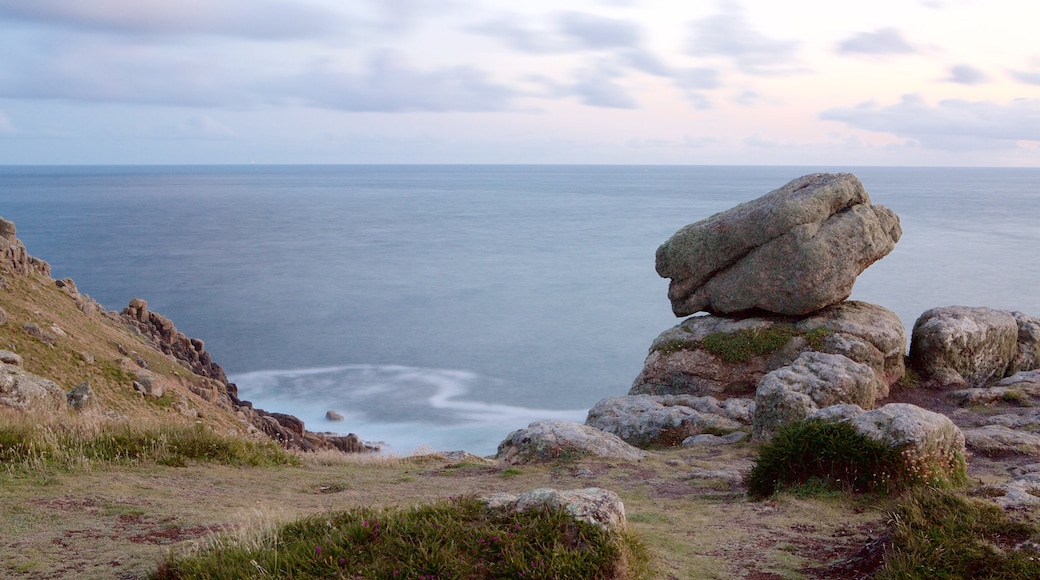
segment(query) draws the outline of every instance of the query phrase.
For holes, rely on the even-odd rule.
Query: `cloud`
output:
[[[732,59],[741,71],[750,74],[773,74],[792,71],[789,66],[797,62],[796,54],[800,43],[795,40],[782,40],[770,38],[753,29],[746,20],[740,7],[735,5],[728,5],[722,13],[692,22],[690,26],[692,35],[687,47],[687,53],[696,56],[723,56]]]
[[[184,137],[210,139],[223,139],[235,137],[236,135],[234,130],[216,121],[210,117],[205,115],[193,115],[179,123],[177,127],[177,133]]]
[[[146,35],[212,34],[267,39],[297,38],[328,34],[338,29],[342,23],[335,13],[304,3],[285,0],[34,0],[0,0],[0,19],[11,19],[90,30]]]
[[[968,65],[954,65],[950,69],[950,74],[945,80],[949,82],[966,85],[975,85],[984,83],[989,80],[988,76],[982,71]]]
[[[557,22],[561,32],[578,43],[582,48],[595,49],[632,48],[640,46],[641,37],[639,29],[633,22],[577,12],[566,12],[557,15]]]
[[[944,100],[933,106],[928,104],[919,95],[905,95],[898,104],[883,106],[870,102],[854,107],[829,109],[820,115],[820,119],[838,121],[855,128],[887,133],[916,140],[925,146],[938,149],[984,148],[1013,147],[1015,141],[1037,141],[1040,136],[1040,99],[1019,99],[1003,105],[987,101]]]
[[[888,27],[878,29],[873,32],[861,32],[839,43],[836,51],[841,54],[852,55],[867,55],[884,56],[916,53],[917,49],[904,39],[902,33],[895,28]]]
[[[614,80],[620,75],[601,67],[597,69],[584,69],[577,74],[575,83],[566,88],[563,92],[577,97],[585,104],[596,107],[619,109],[632,109],[637,108],[637,102],[622,85]]]
[[[1033,66],[1032,70],[1028,70],[1010,71],[1010,75],[1017,80],[1027,84],[1040,85],[1040,58],[1033,59]]]
[[[398,51],[387,49],[376,52],[369,62],[366,70],[359,74],[345,73],[328,66],[319,66],[291,82],[283,84],[279,89],[311,106],[351,111],[390,112],[415,111],[445,112],[450,111],[495,111],[508,109],[517,92],[510,88],[491,81],[483,71],[464,66],[448,67],[427,71],[412,68]]]

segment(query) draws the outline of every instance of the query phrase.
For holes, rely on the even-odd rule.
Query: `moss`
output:
[[[753,356],[764,356],[769,355],[783,348],[793,338],[801,336],[812,350],[822,350],[824,338],[834,332],[830,329],[821,327],[804,332],[787,323],[764,328],[744,329],[729,333],[713,333],[706,336],[700,341],[677,339],[666,340],[654,346],[652,350],[667,356],[683,350],[702,349],[730,364],[749,362]]]

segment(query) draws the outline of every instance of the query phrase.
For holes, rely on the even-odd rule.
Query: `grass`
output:
[[[999,507],[991,503],[963,498],[950,490],[922,489],[915,492],[891,514],[894,530],[892,543],[883,568],[876,577],[885,580],[903,578],[935,578],[939,579],[968,578],[1030,579],[1040,577],[1040,555],[1035,548],[1017,549],[1024,541],[1037,540],[1040,529],[1036,524],[1014,521]]]
[[[813,420],[785,425],[770,442],[760,448],[758,457],[747,479],[749,497],[756,499],[766,498],[781,490],[790,490],[804,496],[825,493],[829,491],[888,493],[926,484],[947,485],[961,481],[965,476],[964,458],[920,459],[905,449],[893,448],[859,433],[849,423],[829,423]]]
[[[812,350],[819,350],[825,337],[834,332],[826,328],[819,328],[804,332],[790,325],[782,324],[764,328],[744,329],[730,333],[710,333],[700,341],[676,339],[666,341],[656,346],[655,350],[667,355],[683,350],[690,350],[701,348],[730,364],[749,362],[753,356],[765,356],[780,350],[794,337],[802,337]]]
[[[192,462],[214,463],[236,466],[266,466],[295,464],[299,460],[270,440],[254,440],[241,436],[222,435],[203,425],[170,422],[166,423],[119,422],[87,419],[71,414],[65,422],[40,421],[37,416],[5,413],[0,418],[0,465],[10,471],[65,471],[113,465],[131,465],[151,463],[172,466],[184,466]]]
[[[484,503],[469,496],[409,508],[379,509],[362,508],[306,517],[253,537],[225,537],[193,554],[170,553],[153,577],[160,580],[242,578],[260,576],[301,578],[421,578],[425,579],[508,578],[627,578],[645,574],[647,559],[644,548],[632,537],[575,520],[562,509],[531,510],[521,513],[487,509]]]

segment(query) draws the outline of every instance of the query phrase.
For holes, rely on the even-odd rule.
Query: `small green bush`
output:
[[[283,578],[413,578],[420,579],[537,578],[613,578],[630,564],[632,552],[616,533],[574,519],[562,509],[531,510],[521,513],[490,509],[474,498],[458,498],[430,505],[388,510],[363,508],[309,517],[293,522],[252,541],[224,541],[184,557],[171,553],[160,565],[154,578],[162,580],[183,579],[233,579],[260,576]]]
[[[908,578],[979,578],[1028,579],[1040,578],[1040,555],[1034,550],[1015,549],[1024,541],[1037,538],[1040,531],[1035,524],[1014,521],[1000,508],[992,503],[967,499],[949,491],[926,488],[915,492],[898,506],[891,515],[894,528],[891,546],[883,567],[874,578],[889,580]]]
[[[812,420],[788,424],[782,427],[772,441],[762,446],[755,464],[748,477],[748,495],[756,499],[765,498],[780,490],[797,488],[859,492],[880,492],[885,493],[928,482],[935,478],[937,471],[930,466],[921,466],[902,450],[890,447],[858,432],[848,423],[833,423]],[[954,465],[953,473],[961,473],[963,466],[959,471]]]

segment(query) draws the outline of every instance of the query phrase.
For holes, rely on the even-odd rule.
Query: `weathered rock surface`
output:
[[[601,400],[589,412],[585,425],[616,435],[631,445],[642,448],[655,447],[669,447],[678,445],[688,437],[709,431],[713,433],[735,431],[750,424],[754,406],[750,399],[730,399],[721,402],[713,397],[632,395]]]
[[[1014,455],[1040,456],[1040,436],[1029,432],[998,425],[989,425],[981,427],[963,430],[967,447],[976,453],[993,457],[998,457]]]
[[[66,393],[62,387],[50,380],[28,372],[12,364],[3,364],[0,368],[0,406],[11,407],[20,410],[59,410],[67,405]]]
[[[868,409],[873,408],[882,383],[868,366],[851,360],[844,356],[817,352],[804,352],[790,365],[768,373],[761,380],[756,391],[753,435],[756,440],[770,440],[780,427],[789,423],[802,421],[820,409],[834,405],[849,404]]]
[[[896,448],[906,446],[907,450],[922,461],[946,463],[953,467],[956,459],[965,457],[965,436],[949,417],[914,405],[903,403],[891,403],[856,416],[848,421],[861,433]]]
[[[496,458],[512,464],[556,460],[561,458],[591,456],[638,461],[646,457],[647,453],[627,443],[615,435],[579,423],[560,421],[536,421],[523,428],[510,433],[498,447]]]
[[[871,367],[883,382],[879,397],[887,396],[889,387],[905,375],[906,331],[896,313],[879,306],[857,301],[846,301],[802,318],[765,316],[737,319],[707,315],[691,317],[660,335],[654,340],[642,371],[635,380],[629,394],[685,394],[724,397],[753,395],[758,383],[766,373],[790,364],[803,352],[812,350],[841,355]],[[792,338],[780,349],[765,355],[751,354],[747,360],[730,362],[704,348],[703,340],[710,335],[768,332],[778,329],[791,330]]]
[[[206,351],[203,340],[188,337],[176,329],[172,321],[164,316],[148,310],[146,301],[139,299],[133,299],[121,314],[125,321],[151,339],[154,345],[164,353],[172,356],[197,374],[214,379],[227,385],[227,378],[224,370],[212,360],[211,355]]]
[[[69,406],[76,410],[84,410],[93,404],[95,396],[93,391],[90,386],[89,381],[85,381],[77,386],[66,394],[66,399]]]
[[[530,492],[518,494],[499,493],[486,496],[481,498],[491,509],[521,512],[537,509],[553,508],[566,510],[576,520],[614,530],[622,530],[626,523],[625,508],[619,496],[611,491],[598,488],[589,488],[570,490],[558,490],[546,488],[540,488]]]
[[[680,229],[657,250],[656,269],[661,276],[671,279],[668,295],[677,317],[702,311],[725,314],[756,310],[789,315],[804,315],[847,299],[857,276],[871,264],[889,253],[901,236],[898,217],[884,206],[874,206],[859,180],[852,174],[813,174],[799,178],[759,198]]]
[[[1016,348],[1017,352],[1007,372],[1011,374],[1029,370],[1040,369],[1040,318],[1031,317],[1020,312],[1012,312],[1018,326],[1018,332]]]
[[[685,448],[691,447],[728,445],[744,441],[748,437],[747,433],[740,431],[736,431],[725,435],[701,434],[688,437],[682,441],[681,446]]]
[[[986,387],[964,389],[948,392],[945,397],[952,402],[959,405],[992,405],[996,403],[1004,403],[1031,406],[1040,404],[1040,370],[1031,370],[1016,373]]]
[[[931,309],[923,313],[915,323],[911,338],[910,361],[924,379],[942,386],[981,387],[991,380],[1003,378],[1016,358],[1019,327],[1014,315],[1007,311],[978,307],[951,306]]]
[[[1004,483],[984,486],[980,491],[987,491],[983,495],[1006,510],[1030,507],[1040,505],[1040,472],[1033,471],[1016,476]]]

